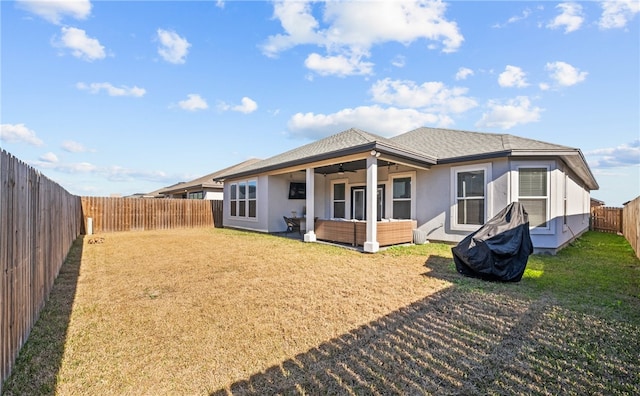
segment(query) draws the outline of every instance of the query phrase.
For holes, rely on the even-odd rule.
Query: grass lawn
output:
[[[76,242],[57,280],[51,296],[3,388],[3,394],[155,394],[529,394],[640,394],[640,262],[622,236],[590,232],[556,256],[531,256],[523,280],[518,283],[492,283],[460,276],[455,270],[448,244],[397,247],[372,255],[321,244],[309,244],[273,236],[222,229],[201,229],[104,234],[104,243],[90,244],[90,236]]]

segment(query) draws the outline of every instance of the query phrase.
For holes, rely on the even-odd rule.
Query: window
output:
[[[528,214],[529,221],[531,227],[536,227],[547,228],[548,187],[548,168],[524,168],[522,167],[518,169],[518,201],[522,203]]]
[[[235,217],[240,217],[257,218],[257,183],[254,179],[250,181],[244,181],[230,185],[230,216]]]
[[[470,170],[468,171],[460,171],[456,172],[456,223],[462,225],[482,225],[485,220],[485,170]]]
[[[231,184],[230,187],[230,216],[237,216],[237,184]]]
[[[203,199],[204,197],[204,193],[203,191],[200,191],[196,192],[189,192],[188,195],[188,199]]]
[[[345,192],[346,188],[345,187],[345,183],[337,183],[333,185],[333,218],[345,218],[346,207]]]
[[[411,177],[393,178],[393,200],[392,204],[393,210],[393,218],[400,219],[411,219]]]
[[[257,183],[254,179],[254,181],[248,181],[248,196],[247,200],[248,210],[248,217],[252,218],[256,218],[257,210]]]

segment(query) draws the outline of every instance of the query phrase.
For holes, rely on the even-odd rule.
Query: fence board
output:
[[[2,390],[2,383],[9,375],[19,351],[24,344],[44,305],[56,277],[73,242],[80,235],[81,216],[80,198],[70,194],[60,186],[4,150],[0,150],[0,334],[0,394]]]
[[[632,247],[638,258],[640,258],[640,196],[639,196],[624,206],[623,211],[624,224],[623,225],[623,234]]]
[[[222,207],[221,201],[181,199],[125,198],[103,197],[81,197],[83,221],[86,225],[87,218],[92,218],[94,233],[102,233],[128,231],[160,229],[216,227],[216,216],[220,227],[222,220],[222,212],[215,214],[214,207]]]
[[[592,222],[591,226],[592,230],[611,233],[622,233],[623,229],[623,212],[622,208],[606,207],[602,206],[592,208]]]

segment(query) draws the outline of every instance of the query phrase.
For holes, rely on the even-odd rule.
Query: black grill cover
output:
[[[529,255],[533,253],[533,247],[529,231],[528,215],[523,206],[518,201],[510,204],[476,231],[463,239],[459,244],[452,248],[453,256],[457,271],[464,275],[483,279],[510,282],[516,282],[520,281],[525,269]]]

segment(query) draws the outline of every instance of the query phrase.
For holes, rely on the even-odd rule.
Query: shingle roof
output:
[[[541,151],[576,150],[570,147],[557,145],[507,134],[486,133],[422,127],[391,138],[396,142],[409,146],[422,153],[435,157],[440,163],[450,159],[477,156],[485,156],[492,153],[504,153],[516,150]]]
[[[274,156],[256,163],[242,170],[241,174],[256,173],[296,165],[313,162],[319,159],[329,157],[333,155],[337,156],[346,154],[350,152],[359,152],[382,147],[390,151],[395,153],[399,152],[409,156],[420,157],[425,157],[424,154],[419,153],[412,149],[390,139],[366,132],[355,128],[351,128],[342,132]],[[218,178],[223,178],[227,176],[235,176],[239,172],[226,172],[218,176]],[[429,157],[426,155],[425,162],[429,161]]]
[[[161,195],[177,191],[181,191],[195,187],[206,188],[204,187],[213,188],[217,187],[222,188],[224,182],[213,180],[220,175],[226,173],[237,172],[242,170],[247,167],[249,167],[255,163],[261,161],[260,159],[253,158],[212,173],[206,175],[190,181],[178,183],[164,188],[157,191],[154,193]]]
[[[221,172],[216,178],[238,177],[306,164],[343,155],[364,152],[368,150],[375,149],[394,156],[408,158],[426,165],[441,164],[500,156],[535,155],[560,156],[591,189],[598,189],[598,185],[579,149],[506,134],[487,133],[422,127],[391,138],[386,138],[353,128],[255,163],[238,171]]]

